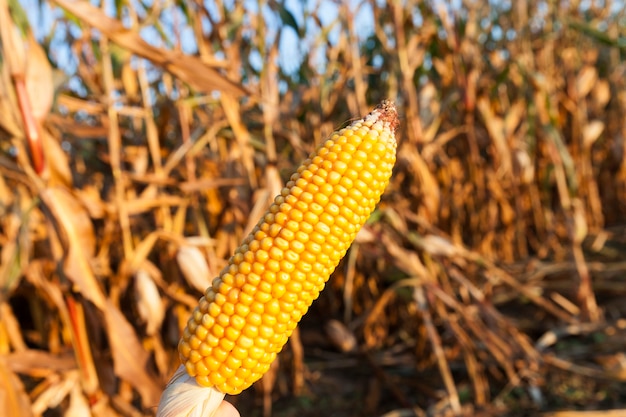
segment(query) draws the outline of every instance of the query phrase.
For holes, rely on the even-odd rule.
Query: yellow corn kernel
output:
[[[248,387],[263,375],[324,285],[379,200],[389,180],[395,160],[397,116],[394,104],[384,100],[370,114],[333,134],[298,169],[269,209],[230,260],[228,265],[213,281],[189,321],[179,345],[179,353],[186,370],[200,385],[212,387],[223,393],[236,394]]]

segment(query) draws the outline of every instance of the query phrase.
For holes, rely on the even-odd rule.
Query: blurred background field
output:
[[[0,0],[0,416],[152,416],[165,382],[179,363],[175,344],[197,299],[308,152],[339,126],[365,114],[384,97],[396,100],[401,118],[398,160],[390,185],[379,206],[268,375],[249,391],[231,400],[245,416],[610,416],[626,409],[626,18],[624,1],[376,1],[123,1],[109,2]]]

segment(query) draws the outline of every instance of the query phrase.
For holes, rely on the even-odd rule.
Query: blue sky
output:
[[[61,11],[50,7],[50,3],[37,0],[20,0],[28,14],[33,29],[38,39],[49,34],[52,26],[61,15]],[[279,62],[282,68],[288,72],[295,70],[307,52],[307,41],[301,42],[293,30],[289,28],[282,31],[279,47]],[[76,30],[75,36],[79,36],[78,29],[59,24],[56,28],[58,34],[53,40],[55,60],[61,68],[71,72],[73,67],[70,51],[63,48],[64,30]],[[317,2],[313,0],[286,0],[285,6],[291,12],[299,26],[307,24],[308,28],[307,33],[314,37],[316,33],[311,22],[305,22],[304,8],[310,12]],[[355,25],[358,35],[362,40],[372,33],[374,22],[371,6],[367,3],[358,8],[356,16],[357,24]],[[318,15],[324,25],[331,25],[337,18],[340,8],[331,0],[322,0],[318,11]],[[188,28],[181,28],[182,49],[187,53],[195,53],[197,49],[192,30]],[[145,40],[154,45],[160,47],[164,46],[157,33],[153,28],[147,28],[141,33]],[[182,16],[168,18],[164,13],[162,20],[165,24],[165,30],[170,36],[172,26],[175,21],[179,22],[183,20]],[[268,9],[263,12],[269,27],[277,27],[278,23],[275,16]],[[257,1],[253,0],[245,0],[250,10],[254,13],[258,10]],[[329,34],[330,43],[337,38],[339,29],[337,25]],[[350,0],[352,10],[355,10],[360,2],[356,0]],[[206,0],[205,4],[210,11],[213,6],[213,2]],[[259,61],[253,64],[261,65],[260,57],[256,57]],[[112,4],[112,0],[105,0],[108,4]]]
[[[279,47],[279,62],[284,71],[288,73],[295,71],[308,52],[310,42],[316,37],[318,29],[314,24],[305,20],[304,15],[319,3],[315,0],[285,0],[286,8],[291,12],[299,26],[307,24],[307,34],[312,38],[301,41],[290,27],[282,31]],[[39,39],[49,33],[53,24],[62,15],[59,10],[50,8],[49,3],[41,0],[20,0],[27,12],[36,35]],[[348,0],[352,11],[356,11],[355,26],[359,39],[366,39],[374,31],[374,19],[370,4],[361,0]],[[56,29],[57,35],[52,42],[54,59],[60,67],[70,73],[73,73],[73,60],[69,49],[64,46],[64,30],[76,31],[75,36],[79,36],[79,30],[74,26],[58,25]],[[321,0],[317,14],[325,27],[337,20],[339,8],[334,0]],[[192,30],[188,28],[179,29],[181,33],[183,50],[188,53],[195,53],[197,49]],[[160,47],[165,46],[154,28],[148,27],[143,30],[142,35],[146,41]],[[162,13],[161,20],[164,24],[164,31],[172,38],[172,30],[174,23],[184,21],[182,16],[168,18],[168,14]],[[263,14],[270,30],[275,30],[279,23],[275,15],[269,11],[268,6],[264,6]],[[431,0],[434,6],[444,5],[451,10],[461,9],[461,0]],[[509,8],[513,0],[489,0],[490,3],[505,9]],[[258,9],[258,0],[244,0],[250,11],[255,14]],[[333,42],[337,39],[340,28],[336,24],[328,36],[329,42]],[[612,1],[612,12],[616,13],[624,7],[624,0]],[[258,69],[262,66],[261,56],[252,56],[251,61]],[[583,10],[590,7],[592,0],[582,0],[579,7]],[[324,66],[323,56],[313,57],[317,65]],[[210,0],[203,0],[209,10],[214,9],[214,2]],[[112,7],[114,0],[102,0]],[[227,4],[237,0],[225,0]],[[145,2],[164,0],[143,0]],[[385,0],[378,0],[378,3],[385,3]]]

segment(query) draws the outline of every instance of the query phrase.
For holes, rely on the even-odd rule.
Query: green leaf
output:
[[[30,25],[27,14],[18,0],[9,0],[8,3],[10,13],[14,23],[19,29],[22,35],[25,37],[30,30]]]
[[[283,24],[294,29],[294,31],[299,35],[297,36],[302,37],[302,33],[293,14],[283,5],[285,4],[280,4],[278,9],[279,15]]]
[[[586,23],[575,21],[569,21],[568,23],[571,28],[579,31],[583,34],[594,39],[599,42],[612,47],[616,47],[620,49],[626,50],[626,37],[622,36],[619,36],[615,39],[605,32],[599,30]]]

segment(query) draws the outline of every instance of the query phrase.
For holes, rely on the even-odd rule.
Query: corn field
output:
[[[248,391],[228,398],[244,416],[597,416],[626,410],[626,33],[626,5],[621,1],[424,1],[330,0],[98,2],[59,0],[33,2],[0,0],[0,416],[153,416],[167,380],[180,363],[176,344],[198,300],[304,158],[335,130],[364,115],[383,99],[394,100],[400,115],[398,157],[391,181],[378,207],[268,373]]]

